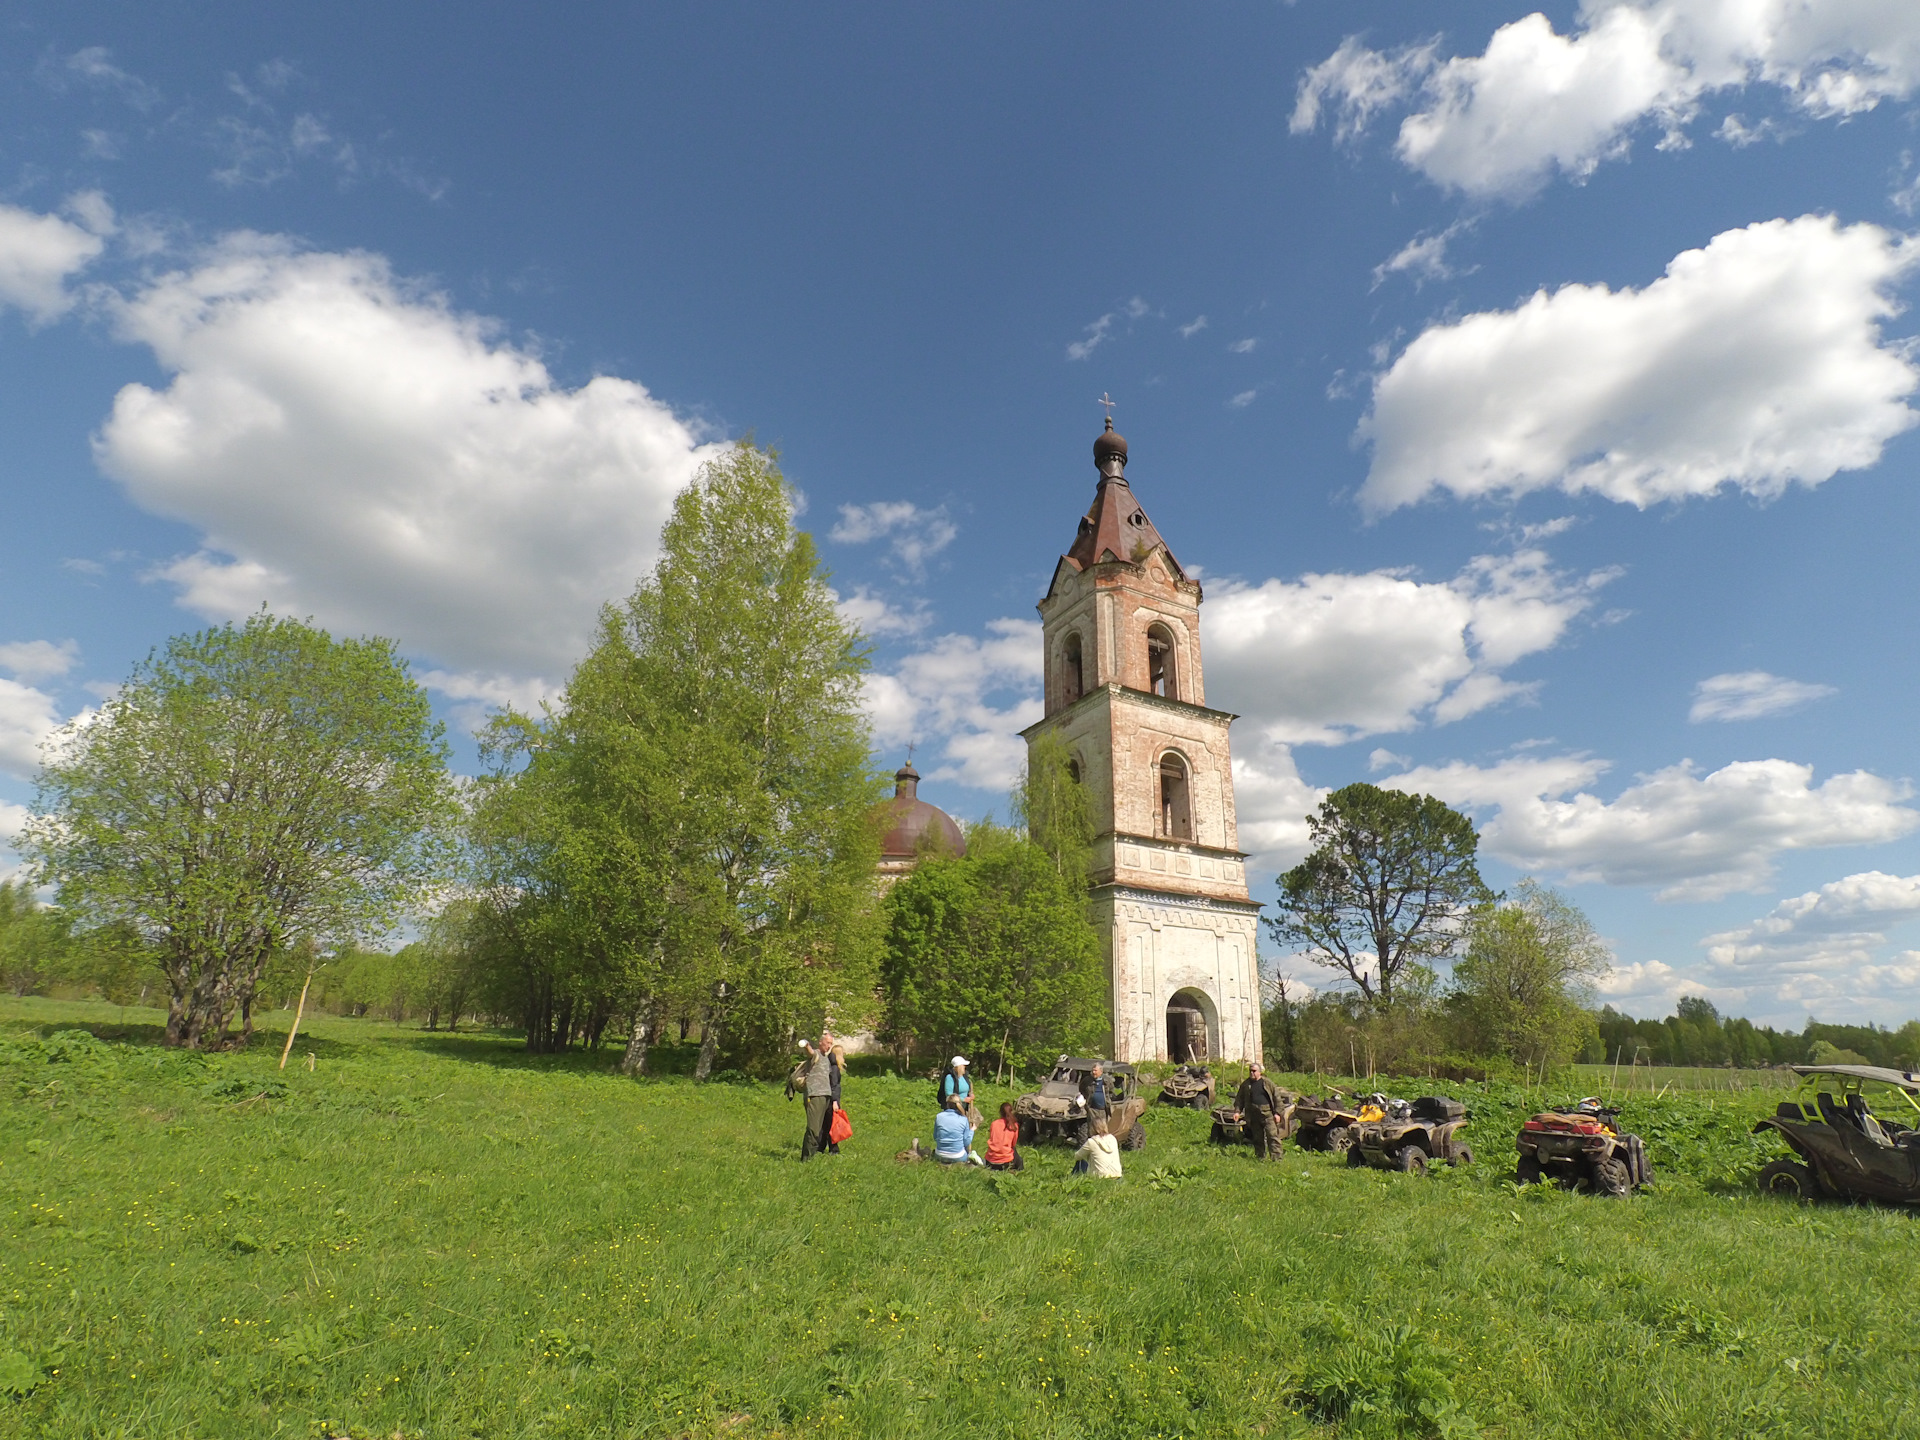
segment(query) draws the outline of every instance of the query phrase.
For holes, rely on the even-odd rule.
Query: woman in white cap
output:
[[[968,1060],[962,1055],[956,1055],[951,1060],[948,1072],[942,1076],[939,1087],[938,1100],[942,1110],[950,1103],[967,1115],[977,1125],[977,1113],[975,1109],[971,1084],[967,1074]]]

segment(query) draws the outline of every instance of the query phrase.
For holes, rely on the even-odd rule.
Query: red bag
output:
[[[830,1143],[837,1144],[849,1139],[854,1131],[845,1110],[836,1104],[830,1122],[829,1137]]]

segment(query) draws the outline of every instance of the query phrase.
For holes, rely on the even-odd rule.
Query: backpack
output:
[[[953,1093],[965,1098],[971,1098],[971,1081],[963,1077],[957,1077],[949,1070],[941,1072],[936,1081],[936,1110],[944,1109],[949,1094]],[[949,1091],[949,1080],[955,1084],[953,1090]],[[959,1088],[962,1084],[966,1086],[964,1090]]]

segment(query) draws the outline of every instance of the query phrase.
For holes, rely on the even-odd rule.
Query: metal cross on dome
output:
[[[1114,404],[1107,393],[1103,392],[1102,397],[1096,402],[1102,405],[1106,410],[1108,420],[1111,421],[1111,415]]]

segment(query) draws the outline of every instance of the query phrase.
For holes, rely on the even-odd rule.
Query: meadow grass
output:
[[[855,1074],[845,1090],[856,1133],[843,1155],[797,1164],[800,1105],[771,1084],[621,1079],[609,1054],[530,1058],[513,1039],[320,1019],[281,1073],[272,1033],[245,1054],[203,1057],[159,1050],[156,1013],[31,999],[0,1004],[0,1436],[1138,1436],[1349,1435],[1916,1436],[1915,1220],[1895,1209],[1769,1203],[1743,1187],[1774,1142],[1747,1133],[1773,1096],[1673,1095],[1629,1110],[1661,1170],[1654,1190],[1624,1202],[1511,1185],[1512,1135],[1532,1098],[1500,1087],[1442,1086],[1470,1102],[1479,1164],[1417,1180],[1290,1149],[1278,1166],[1208,1144],[1205,1114],[1158,1109],[1123,1182],[1071,1181],[1065,1151],[1034,1149],[1021,1176],[895,1163],[894,1151],[930,1135],[929,1082]]]

